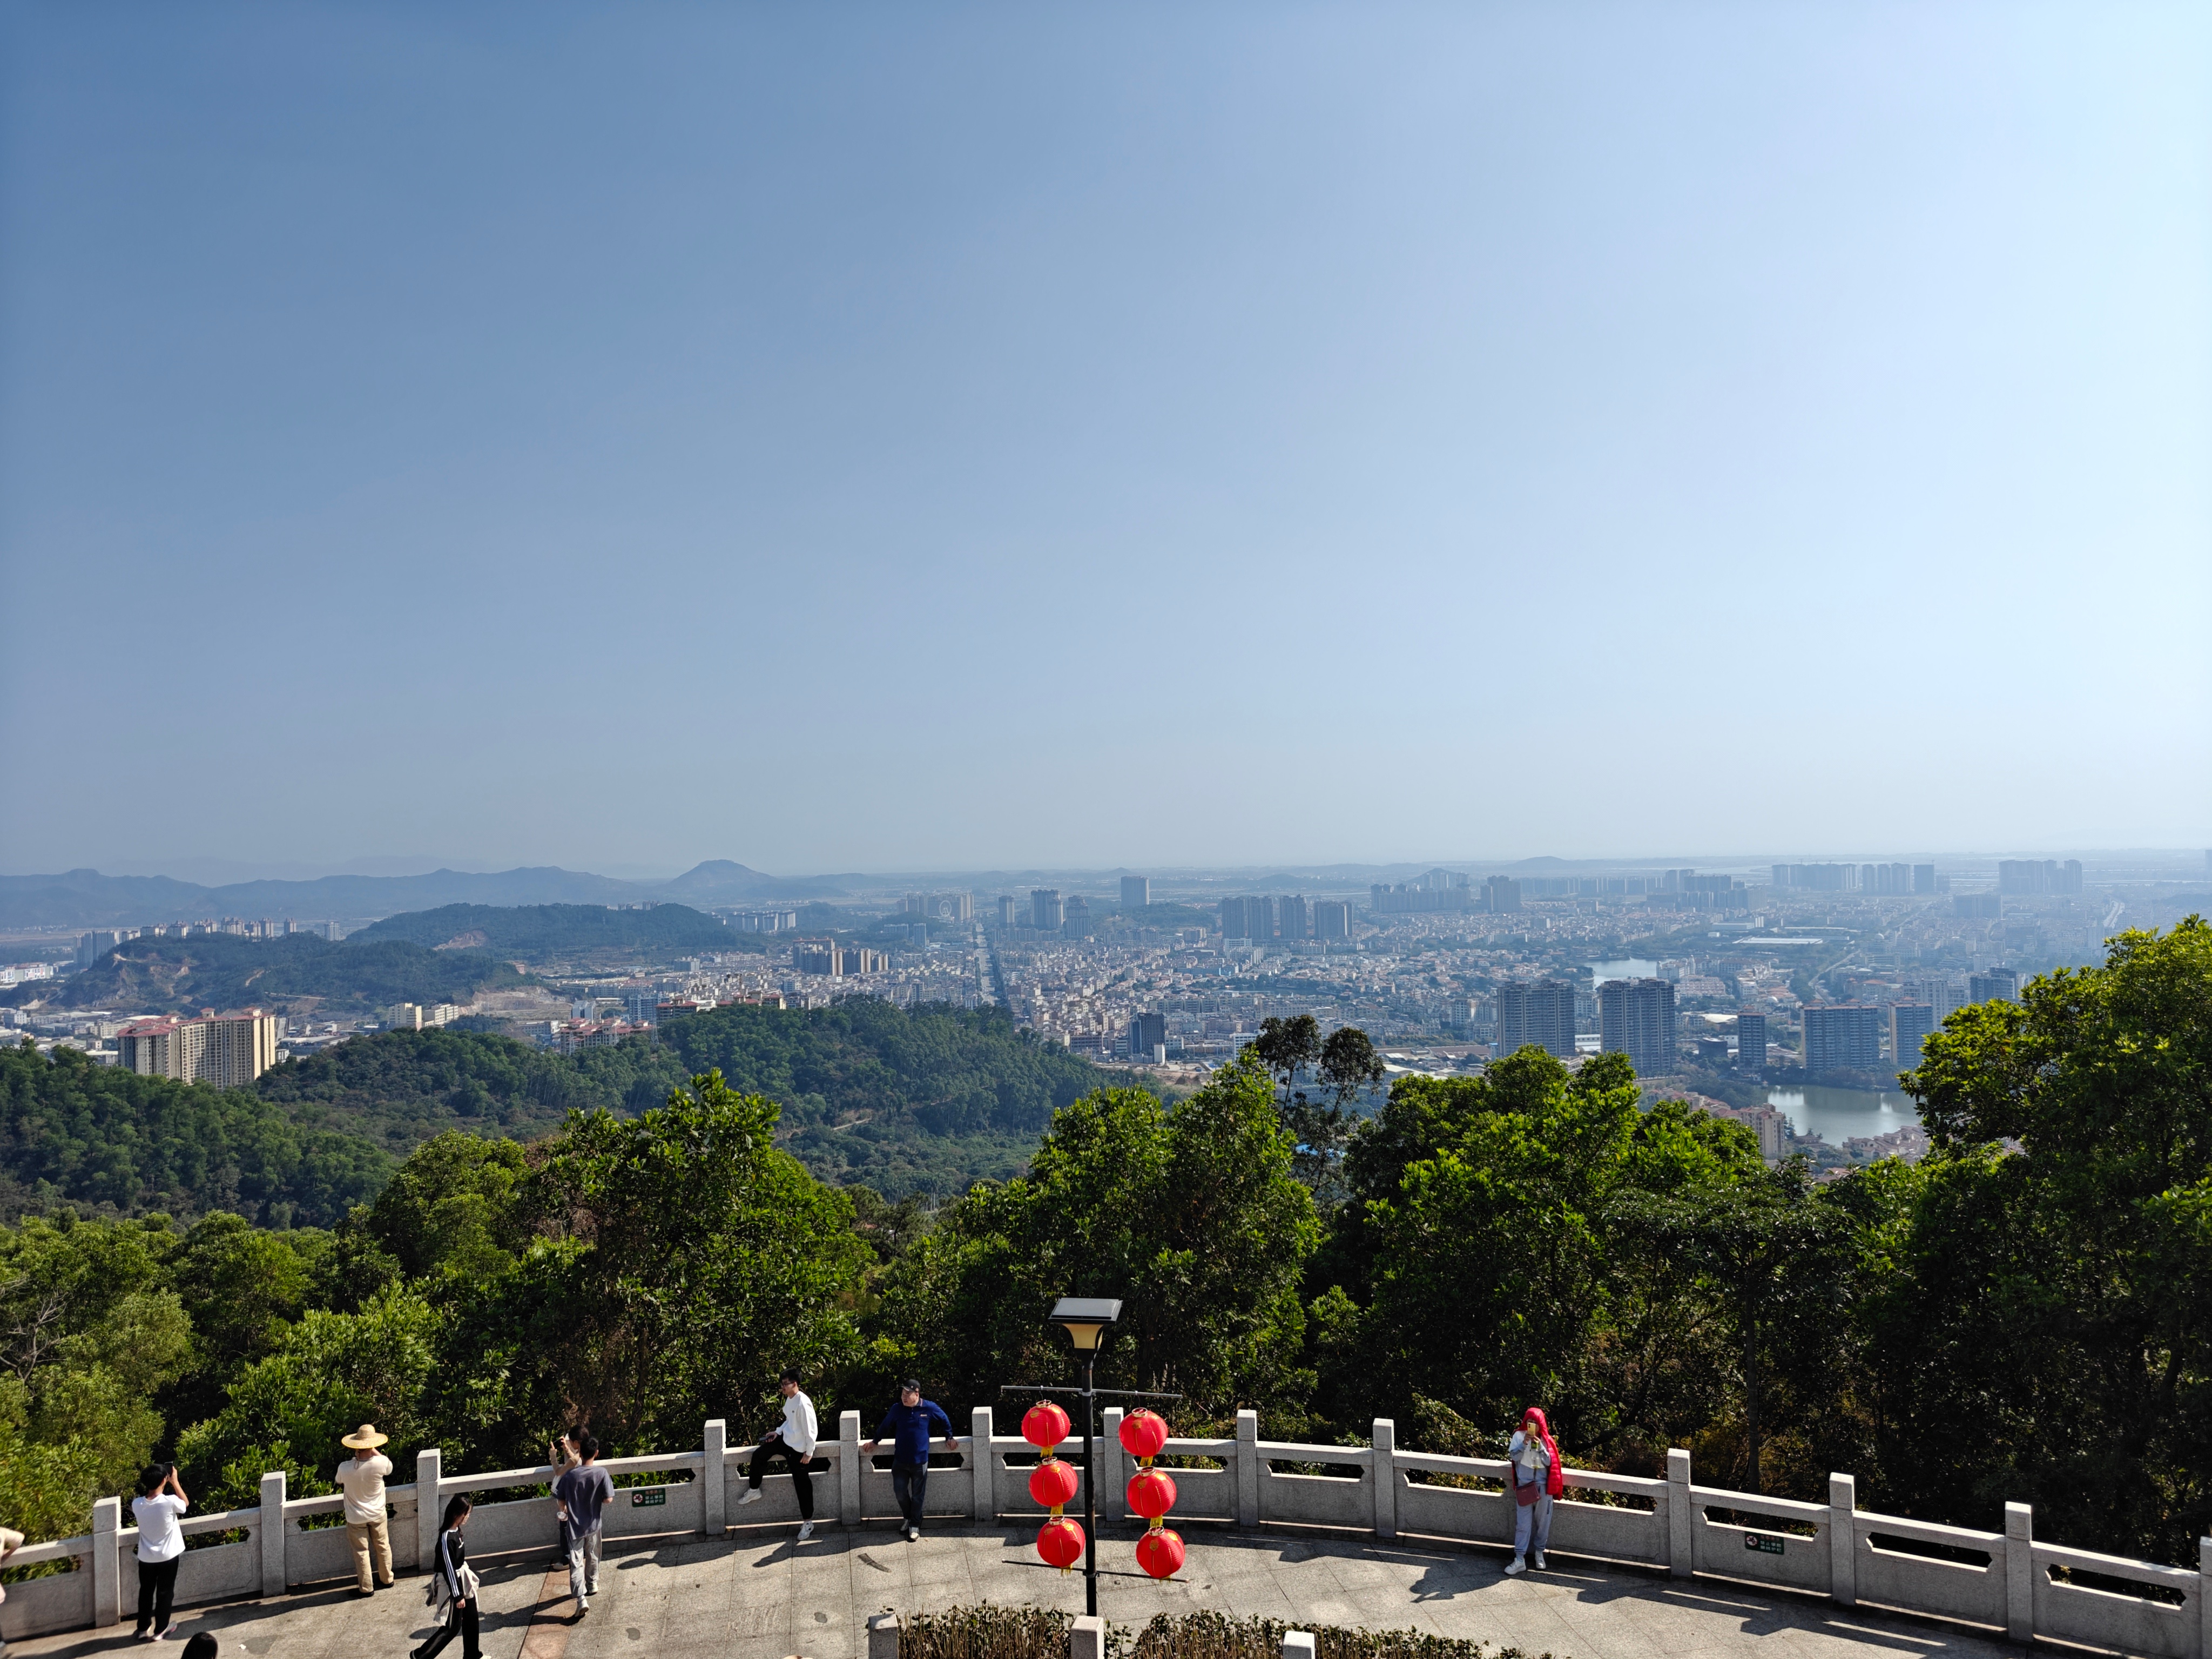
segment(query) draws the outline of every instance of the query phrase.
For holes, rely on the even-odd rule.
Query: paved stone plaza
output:
[[[1686,1581],[1552,1557],[1552,1571],[1508,1579],[1504,1551],[1459,1545],[1238,1533],[1192,1528],[1185,1572],[1171,1583],[1153,1583],[1133,1567],[1133,1530],[1102,1538],[1101,1612],[1116,1624],[1139,1625],[1157,1612],[1208,1607],[1297,1622],[1419,1629],[1574,1659],[1680,1659],[1757,1652],[1767,1659],[1846,1659],[1846,1655],[1996,1659],[2009,1649],[2001,1638],[1708,1580]],[[626,1654],[728,1656],[728,1659],[865,1659],[866,1620],[881,1610],[931,1611],[985,1600],[1082,1609],[1083,1581],[1037,1563],[1031,1528],[945,1528],[910,1545],[886,1527],[848,1534],[831,1523],[806,1545],[795,1544],[789,1528],[738,1529],[718,1544],[685,1536],[611,1544],[599,1595],[580,1621],[546,1551],[483,1561],[487,1659],[590,1659]],[[347,1583],[181,1612],[180,1632],[216,1632],[224,1659],[398,1659],[429,1632],[422,1577],[403,1577],[396,1589],[363,1600]],[[10,1654],[64,1656],[137,1647],[129,1622],[108,1632],[66,1633],[15,1643]],[[146,1650],[176,1654],[181,1642]]]

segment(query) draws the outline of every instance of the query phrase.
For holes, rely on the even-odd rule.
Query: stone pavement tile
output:
[[[904,1549],[880,1543],[856,1550],[853,1558],[852,1582],[855,1595],[878,1595],[913,1583],[909,1555]]]
[[[896,1547],[904,1550],[908,1582],[915,1585],[954,1583],[965,1584],[971,1580],[971,1561],[969,1553],[954,1540],[925,1538],[921,1543]]]

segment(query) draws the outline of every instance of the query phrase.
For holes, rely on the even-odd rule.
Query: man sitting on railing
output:
[[[957,1452],[957,1444],[951,1421],[938,1403],[922,1399],[920,1380],[909,1378],[902,1384],[899,1403],[888,1410],[866,1450],[872,1457],[887,1432],[894,1436],[893,1490],[905,1521],[905,1535],[909,1541],[920,1540],[927,1479],[931,1424],[942,1425],[947,1451]]]
[[[761,1482],[771,1459],[780,1456],[787,1461],[803,1520],[798,1537],[803,1542],[813,1534],[811,1480],[807,1467],[817,1443],[818,1428],[813,1403],[801,1389],[797,1371],[787,1368],[781,1375],[780,1386],[785,1402],[780,1427],[763,1436],[749,1463],[747,1491],[738,1500],[740,1506],[759,1501]]]

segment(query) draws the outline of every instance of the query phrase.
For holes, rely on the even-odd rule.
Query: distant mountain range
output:
[[[848,890],[838,877],[780,879],[727,860],[708,860],[665,883],[636,883],[548,866],[481,874],[446,870],[404,878],[344,875],[297,881],[264,880],[210,887],[162,877],[112,877],[88,868],[52,875],[0,876],[0,927],[121,927],[228,916],[355,921],[453,905],[632,904],[665,899],[699,907],[838,896]]]

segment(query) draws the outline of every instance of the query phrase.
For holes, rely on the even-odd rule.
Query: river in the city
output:
[[[1767,1102],[1783,1112],[1798,1134],[1819,1133],[1831,1146],[1840,1146],[1847,1138],[1881,1135],[1918,1122],[1917,1106],[1910,1097],[1897,1090],[1875,1091],[1819,1085],[1769,1089]]]
[[[1590,971],[1596,984],[1614,979],[1649,978],[1656,975],[1658,964],[1656,961],[1643,959],[1621,959],[1585,964]]]

